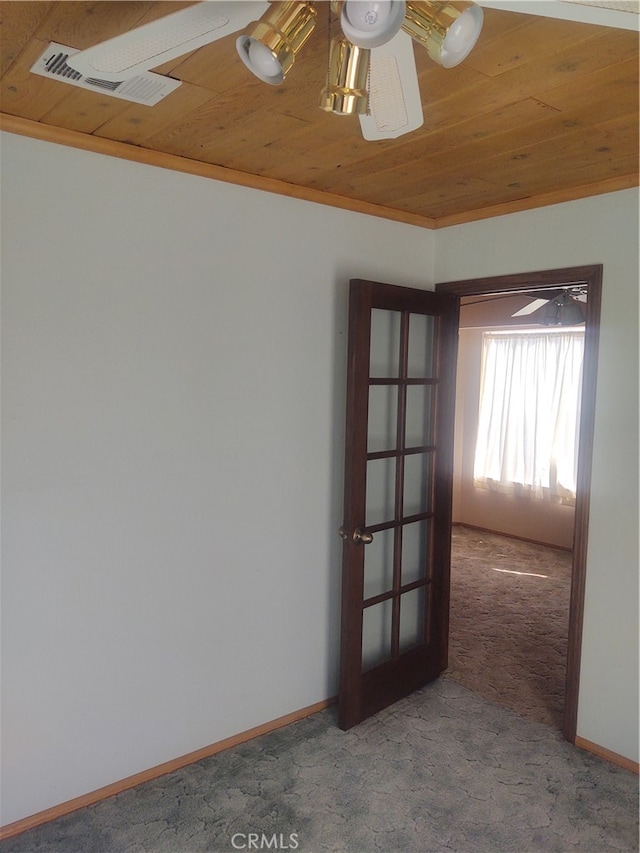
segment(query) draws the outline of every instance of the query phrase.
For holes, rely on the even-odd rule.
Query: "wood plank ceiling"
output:
[[[198,171],[211,175],[432,227],[437,227],[638,185],[638,32],[485,8],[485,24],[477,46],[462,66],[444,70],[430,61],[424,48],[414,47],[425,116],[424,127],[395,141],[366,142],[362,139],[357,118],[333,116],[318,109],[318,95],[326,77],[328,3],[320,3],[319,24],[283,86],[271,87],[255,79],[238,60],[234,34],[154,70],[183,81],[183,85],[154,107],[140,106],[31,74],[29,68],[52,40],[80,50],[190,4],[175,2],[1,2],[0,101],[4,129],[140,159],[181,168]]]

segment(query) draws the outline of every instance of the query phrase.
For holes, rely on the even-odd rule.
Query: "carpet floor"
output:
[[[0,853],[233,853],[237,850],[296,850],[302,853],[627,853],[638,850],[638,777],[567,744],[558,733],[562,722],[571,558],[564,552],[458,527],[454,529],[452,561],[450,664],[444,677],[346,733],[338,729],[333,708],[0,843]]]
[[[301,853],[539,853],[629,853],[638,849],[638,777],[567,744],[551,727],[526,719],[469,691],[449,678],[442,678],[346,733],[338,729],[333,708],[3,842],[1,853],[233,853],[237,849],[297,850]]]
[[[568,552],[455,525],[452,536],[449,668],[446,675],[479,695],[505,706],[523,715],[561,730],[563,719],[572,555]]]

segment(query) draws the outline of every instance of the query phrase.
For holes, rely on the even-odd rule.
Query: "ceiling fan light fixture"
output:
[[[446,68],[454,67],[466,59],[478,40],[483,24],[483,11],[481,7],[472,2],[461,2],[456,4],[434,0],[409,0],[406,4],[406,14],[402,29],[426,48],[430,58],[438,64]]]
[[[367,87],[370,51],[352,44],[346,37],[333,38],[330,46],[328,79],[320,98],[320,109],[339,115],[359,115],[366,114],[368,107],[368,94]]]
[[[560,325],[565,326],[571,326],[584,324],[586,319],[583,308],[580,303],[575,300],[570,294],[567,294],[559,308],[559,315]]]
[[[360,48],[369,49],[381,46],[391,40],[401,28],[405,18],[406,10],[406,0],[344,0],[340,13],[340,20],[343,33],[350,42]]]
[[[552,326],[560,325],[560,307],[555,299],[549,302],[546,307],[543,315],[541,319],[541,325]]]
[[[317,18],[317,10],[311,2],[289,2],[273,3],[260,20],[251,24],[246,33],[240,36],[236,42],[237,51],[243,62],[256,77],[272,85],[278,85],[283,82],[294,63],[296,57],[314,30]]]
[[[579,302],[575,300],[570,293],[565,292],[549,302],[546,308],[541,321],[543,325],[552,326],[572,326],[584,324],[586,320],[583,308]]]

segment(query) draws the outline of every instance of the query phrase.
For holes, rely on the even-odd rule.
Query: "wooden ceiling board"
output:
[[[328,37],[328,3],[319,3],[318,25],[283,86],[271,87],[255,79],[238,59],[234,34],[154,69],[184,83],[155,107],[140,106],[31,74],[28,70],[52,40],[80,50],[193,3],[189,2],[28,2],[0,1],[0,104],[3,128],[100,151],[203,174],[313,200],[434,227],[638,185],[638,32],[485,8],[485,24],[478,44],[463,65],[445,70],[430,61],[424,48],[414,46],[425,120],[422,128],[396,140],[365,142],[356,117],[338,117],[319,110],[317,104],[325,80]]]
[[[613,64],[585,73],[581,78],[581,85],[577,86],[572,82],[562,84],[546,91],[539,91],[537,96],[542,102],[559,110],[570,110],[580,106],[589,106],[595,109],[599,106],[611,101],[617,104],[620,98],[624,111],[632,103],[638,106],[638,62],[637,57],[626,58],[624,55]]]
[[[56,105],[70,95],[73,89],[57,81],[50,80],[30,73],[29,69],[47,47],[49,41],[32,38],[9,70],[0,80],[0,106],[3,112],[38,121]],[[5,40],[3,36],[0,42],[0,50]]]
[[[140,25],[145,14],[151,11],[156,4],[152,2],[139,2],[133,0],[116,4],[108,2],[82,2],[82,0],[56,0],[51,6],[49,14],[45,17],[33,35],[38,38],[61,43],[81,50]],[[26,5],[21,0],[10,0],[1,5],[10,7]]]
[[[89,134],[93,133],[113,117],[119,115],[122,111],[122,101],[110,97],[79,89],[74,88],[50,110],[41,117],[41,121],[46,124],[57,125],[62,125],[70,129]]]
[[[555,52],[570,48],[576,43],[598,34],[598,28],[592,25],[577,25],[573,22],[556,20],[551,18],[534,18],[525,24],[515,28],[505,37],[495,38],[489,43],[472,52],[465,63],[470,67],[488,76],[498,76],[517,67],[523,66],[549,54],[549,41],[553,42]]]
[[[93,131],[94,135],[142,146],[147,140],[160,133],[173,123],[181,120],[213,99],[210,91],[188,83],[183,83],[172,95],[173,102],[171,114],[161,110],[154,110],[142,105],[119,102],[120,110]]]
[[[464,169],[468,170],[467,179],[471,176],[489,178],[484,166],[495,167],[500,176],[517,174],[516,178],[522,194],[525,187],[521,174],[523,162],[531,160],[526,170],[531,174],[530,184],[533,180],[545,188],[555,187],[555,165],[559,164],[565,148],[572,168],[583,165],[584,156],[581,160],[574,149],[586,144],[578,121],[571,121],[572,129],[566,128],[562,114],[547,109],[543,117],[533,122],[514,122],[514,127],[457,148],[446,144],[430,145],[430,150],[420,157],[417,151],[407,151],[407,156],[391,169],[376,173],[375,187],[371,186],[371,170],[375,164],[365,160],[348,168],[346,178],[336,170],[306,176],[316,186],[331,192],[339,192],[344,180],[348,180],[349,191],[376,203],[391,199],[394,204],[404,203],[418,195],[422,204],[430,193],[435,193],[435,182],[454,182]],[[606,126],[601,124],[599,133],[589,138],[599,149],[608,143],[609,155],[618,142],[613,137],[625,127],[624,145],[633,145],[633,113]],[[416,186],[420,186],[425,175],[430,176],[427,193],[415,193]],[[279,169],[279,177],[289,181],[292,174],[285,169]],[[532,195],[537,187],[533,185],[527,188]],[[433,205],[437,204],[436,199],[444,195],[434,195]],[[476,171],[478,161],[484,168]],[[567,169],[566,158],[561,161]],[[513,195],[505,192],[505,199]],[[443,215],[439,208],[435,215]]]
[[[3,43],[0,55],[0,76],[5,74],[33,36],[42,20],[48,15],[53,6],[53,2],[43,2],[41,3],[24,3],[16,4],[15,8],[9,7],[5,3],[0,9],[0,31]]]

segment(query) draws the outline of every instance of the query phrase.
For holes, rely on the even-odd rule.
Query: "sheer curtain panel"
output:
[[[569,502],[575,501],[579,422],[584,344],[584,329],[565,329],[528,332],[486,332],[483,336],[483,346],[478,430],[474,466],[474,485],[510,494],[520,494],[539,499],[547,498]]]

